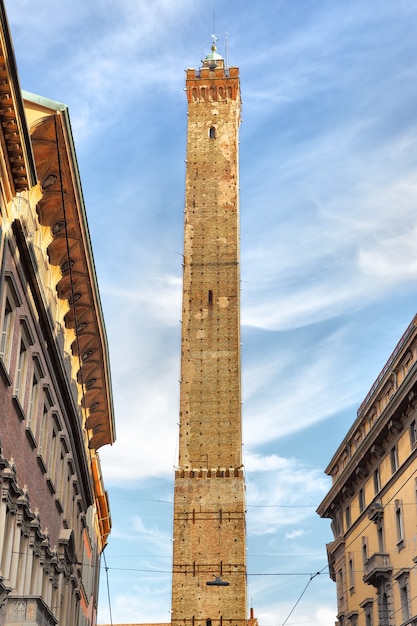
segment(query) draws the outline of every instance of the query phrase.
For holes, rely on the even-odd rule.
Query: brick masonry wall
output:
[[[206,62],[199,74],[192,70],[187,71],[188,120],[182,328],[179,469],[176,473],[174,511],[174,555],[172,609],[172,623],[200,625],[240,624],[246,620],[245,502],[241,450],[240,329],[239,319],[240,301],[238,189],[238,131],[240,120],[240,94],[237,68],[224,69],[220,60],[212,72]],[[207,586],[207,582],[215,580],[220,575],[230,586]]]

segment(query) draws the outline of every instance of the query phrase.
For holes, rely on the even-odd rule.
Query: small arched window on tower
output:
[[[208,304],[212,304],[213,302],[213,294],[212,290],[209,290],[208,293]]]
[[[206,626],[212,626],[212,620],[210,619],[206,619]]]
[[[214,126],[211,126],[209,130],[209,138],[211,139],[215,139],[216,137],[216,130]]]

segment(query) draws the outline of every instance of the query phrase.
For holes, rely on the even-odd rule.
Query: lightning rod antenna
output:
[[[225,53],[226,59],[226,64],[225,62],[226,71],[228,68],[228,33],[226,32],[225,42],[226,46],[226,55]]]

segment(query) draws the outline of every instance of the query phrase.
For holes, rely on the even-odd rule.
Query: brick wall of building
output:
[[[188,103],[188,118],[182,328],[179,465],[175,478],[172,622],[195,626],[214,626],[246,622],[245,505],[241,449],[240,333],[239,315],[240,303],[238,184],[238,131],[240,120],[240,94],[237,68],[225,69],[223,60],[215,55],[204,62],[201,71],[188,70],[186,87]],[[229,583],[211,585],[206,582]]]

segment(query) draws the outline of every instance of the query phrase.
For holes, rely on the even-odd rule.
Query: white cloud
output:
[[[115,594],[112,603],[112,615],[117,616],[117,623],[129,624],[142,623],[153,623],[170,622],[170,615],[166,601],[166,597],[170,587],[170,576],[161,577],[159,574],[155,585],[155,579],[149,576],[147,580],[142,579],[133,587],[132,591],[119,592]],[[109,613],[104,597],[100,607],[101,623],[103,623]],[[164,605],[166,612],[164,612]]]
[[[306,535],[306,531],[305,531],[301,529],[295,529],[297,530],[290,531],[285,534],[285,540],[291,540],[296,539],[305,535]]]
[[[271,534],[277,533],[280,529],[298,524],[315,514],[315,508],[330,485],[321,470],[307,467],[301,462],[295,459],[283,458],[273,455],[267,455],[263,464],[264,457],[258,454],[254,455],[248,454],[245,459],[247,470],[248,531],[250,535]]]

